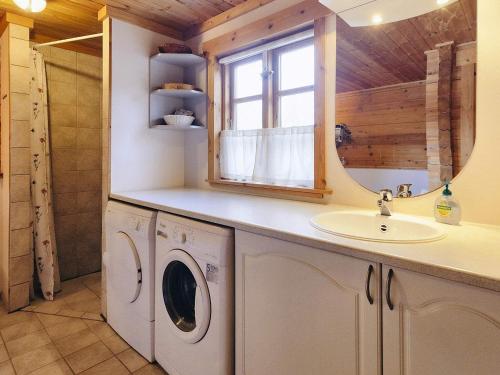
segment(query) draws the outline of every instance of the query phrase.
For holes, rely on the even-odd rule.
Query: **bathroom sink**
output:
[[[445,237],[445,232],[439,228],[437,224],[426,220],[417,218],[410,216],[398,214],[391,216],[383,216],[378,213],[370,211],[340,211],[338,212],[331,212],[318,215],[311,219],[311,224],[318,229],[339,236],[367,241],[399,243],[413,243],[437,241]]]

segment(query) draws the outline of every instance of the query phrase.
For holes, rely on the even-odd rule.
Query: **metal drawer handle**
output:
[[[366,296],[370,304],[371,305],[372,305],[374,301],[373,298],[370,293],[370,289],[371,277],[374,270],[373,264],[372,266],[370,263],[368,270],[365,287]]]
[[[394,275],[394,272],[391,268],[388,273],[386,287],[386,301],[388,306],[390,310],[394,310],[394,306],[391,300],[391,289],[392,279]]]
[[[164,232],[160,230],[157,230],[156,235],[157,233],[157,236],[167,239],[168,239],[168,237],[167,233]]]

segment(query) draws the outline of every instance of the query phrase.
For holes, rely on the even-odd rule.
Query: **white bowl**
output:
[[[164,120],[167,125],[170,125],[184,127],[188,127],[192,124],[196,117],[184,115],[166,115],[165,117],[164,115]]]

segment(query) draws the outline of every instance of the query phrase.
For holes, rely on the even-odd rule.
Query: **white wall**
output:
[[[498,121],[500,114],[500,30],[498,19],[500,12],[500,0],[478,0],[478,71],[477,94],[477,130],[476,147],[467,165],[453,181],[454,196],[461,202],[464,219],[468,221],[500,225],[500,201],[498,195],[500,191],[500,127]],[[330,104],[327,108],[327,177],[328,185],[334,193],[326,200],[331,203],[344,204],[365,208],[375,208],[377,196],[354,181],[344,169],[338,157],[334,141],[333,127],[335,123],[335,55],[336,42],[335,25],[335,15],[327,19],[327,54],[329,58],[326,65],[329,84],[326,93]],[[190,45],[201,47],[199,43],[231,31],[299,1],[276,0],[270,4],[211,30],[201,36],[190,41]],[[194,149],[198,160],[192,159],[188,167],[191,178],[195,180],[189,182],[194,186],[207,186],[205,182],[207,166],[206,140],[197,139]],[[398,212],[431,216],[433,203],[439,191],[419,197],[405,200],[397,200],[395,207]]]
[[[157,51],[157,47],[166,42],[178,42],[178,41],[113,18],[112,26],[111,127],[111,192],[138,190],[184,186],[184,132],[149,129],[149,57]]]

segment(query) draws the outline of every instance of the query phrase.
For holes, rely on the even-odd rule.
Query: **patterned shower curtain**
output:
[[[60,290],[60,279],[55,234],[52,198],[50,150],[48,120],[47,86],[45,65],[43,57],[40,52],[32,50],[31,57],[31,76],[30,89],[32,109],[31,114],[31,190],[33,213],[33,239],[36,269],[44,299],[53,300],[55,292]]]

